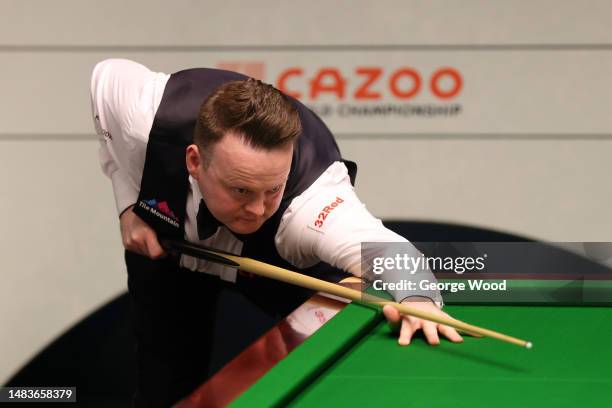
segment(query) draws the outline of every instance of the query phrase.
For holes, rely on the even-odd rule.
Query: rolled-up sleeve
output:
[[[293,201],[283,215],[275,240],[278,252],[287,261],[300,268],[311,266],[318,262],[323,261],[357,276],[369,279],[370,275],[365,277],[362,269],[362,243],[404,243],[404,248],[411,252],[410,256],[421,257],[421,253],[403,237],[386,228],[381,221],[371,214],[357,196],[351,184],[347,169],[343,163],[336,162],[308,189]],[[422,295],[431,298],[441,307],[442,301],[439,293],[411,291],[398,290],[389,292],[398,302],[409,296]],[[423,268],[412,274],[409,278],[414,281],[421,279],[435,280],[430,270]],[[398,282],[405,277],[405,271],[392,271],[385,272],[384,281]],[[363,255],[371,258],[384,255],[384,245],[380,245],[381,254],[371,251]],[[372,260],[363,259],[365,265]]]

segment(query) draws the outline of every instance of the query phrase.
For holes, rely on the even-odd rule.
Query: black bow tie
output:
[[[200,202],[198,211],[197,216],[197,225],[198,235],[200,240],[204,240],[210,237],[217,232],[218,228],[223,225],[212,215],[202,199]]]

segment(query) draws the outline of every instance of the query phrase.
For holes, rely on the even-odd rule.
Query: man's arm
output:
[[[164,252],[157,240],[155,232],[145,223],[133,213],[131,209],[138,197],[140,182],[144,165],[148,137],[156,110],[168,75],[153,72],[141,64],[122,59],[109,59],[98,63],[93,70],[90,87],[91,103],[94,126],[100,142],[99,157],[102,170],[111,180],[115,197],[116,208],[120,217],[120,226],[123,244],[126,249],[154,258],[162,257]]]
[[[294,200],[284,214],[276,238],[276,246],[280,255],[293,264],[299,267],[311,266],[321,260],[341,269],[348,271],[359,277],[363,276],[361,268],[362,261],[361,242],[387,242],[402,243],[411,256],[419,257],[421,253],[404,238],[384,227],[381,221],[370,214],[355,193],[350,181],[347,170],[343,163],[336,162],[321,175],[310,188]],[[453,341],[462,341],[455,329],[407,316],[401,322],[400,344],[408,344],[414,332],[419,329],[423,330],[429,342],[436,345],[439,341],[438,331]],[[421,292],[417,289],[409,291],[389,291],[397,301],[441,314],[446,314],[439,309],[442,300],[438,292]],[[416,283],[421,279],[435,280],[428,268],[421,268],[408,276],[405,271],[397,270],[386,271],[382,276],[383,280],[396,282],[408,277]],[[400,325],[400,319],[398,310],[386,308],[385,315],[391,324]],[[385,255],[384,245],[380,245],[382,253],[370,252],[365,256],[372,258]]]

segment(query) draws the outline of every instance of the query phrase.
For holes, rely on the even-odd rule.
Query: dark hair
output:
[[[204,154],[228,132],[233,132],[243,137],[245,142],[254,148],[260,148],[269,150],[286,146],[294,141],[301,132],[301,125],[299,115],[297,110],[288,97],[270,85],[254,79],[228,82],[216,89],[202,104],[195,126],[194,141]]]

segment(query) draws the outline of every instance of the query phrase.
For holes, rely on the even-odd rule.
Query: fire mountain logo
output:
[[[168,216],[176,220],[177,218],[174,214],[170,209],[166,201],[163,201],[158,203],[157,200],[153,199],[151,200],[145,200],[145,201],[149,206],[158,210],[159,211],[163,214]]]
[[[171,209],[169,207],[167,202],[165,201],[158,202],[156,199],[152,199],[148,200],[143,200],[139,202],[139,206],[146,210],[152,214],[178,228],[178,219]]]

